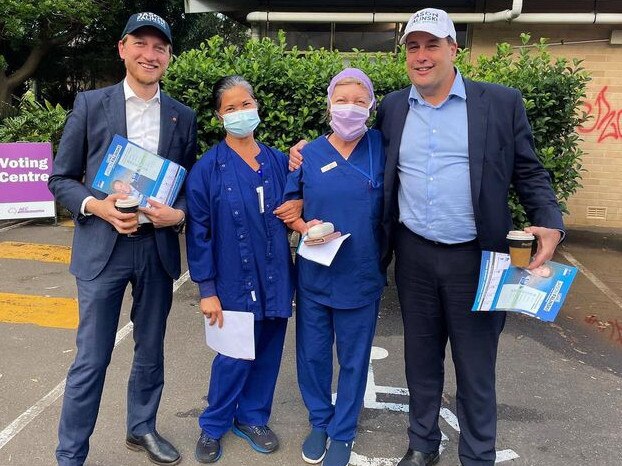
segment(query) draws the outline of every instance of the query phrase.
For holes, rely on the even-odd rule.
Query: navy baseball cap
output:
[[[151,27],[156,29],[163,34],[167,41],[172,45],[172,39],[169,25],[162,17],[150,12],[134,13],[129,19],[124,29],[121,37],[123,37],[127,34],[130,34],[142,27]]]

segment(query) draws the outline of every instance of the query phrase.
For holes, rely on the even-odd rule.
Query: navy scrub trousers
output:
[[[369,129],[346,160],[323,135],[306,145],[302,152],[305,158],[302,167],[289,175],[284,197],[296,197],[304,199],[304,214],[307,221],[315,218],[332,222],[337,230],[352,235],[345,240],[329,268],[298,256],[298,280],[296,318],[298,379],[302,397],[309,412],[309,421],[313,428],[325,430],[332,440],[348,442],[355,438],[357,422],[365,392],[371,347],[376,326],[380,299],[386,278],[380,267],[380,223],[382,208],[384,157],[381,133]],[[331,402],[331,385],[333,373],[333,346],[334,342],[340,367],[335,407]]]
[[[275,318],[255,321],[255,339],[256,357],[255,361],[236,359],[219,354],[213,359],[208,397],[208,406],[199,418],[199,426],[209,437],[219,439],[230,429],[234,418],[242,424],[266,426],[270,417],[273,397],[279,371],[287,325],[287,318]]]
[[[380,300],[355,309],[338,309],[323,305],[299,293],[297,299],[296,327],[297,349],[297,374],[302,397],[309,412],[309,420],[313,428],[325,430],[330,438],[339,441],[351,441],[355,438],[357,422],[363,402],[366,385],[371,347],[375,331]],[[333,345],[335,341],[339,368],[336,405],[332,405],[331,389],[333,374]]]

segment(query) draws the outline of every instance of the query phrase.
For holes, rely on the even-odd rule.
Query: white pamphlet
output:
[[[232,358],[250,360],[255,360],[254,321],[254,314],[251,312],[243,312],[223,310],[223,325],[220,329],[217,322],[213,325],[209,326],[209,318],[205,317],[205,327],[206,341],[207,345],[215,351],[221,354]]]
[[[297,252],[300,256],[325,266],[330,266],[342,244],[350,236],[350,232],[326,243],[310,246],[305,244],[306,235],[302,238]]]

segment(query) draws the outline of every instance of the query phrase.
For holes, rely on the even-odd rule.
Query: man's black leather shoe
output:
[[[134,436],[127,433],[126,441],[126,445],[130,450],[137,451],[145,451],[150,461],[161,466],[170,466],[178,464],[181,460],[181,456],[174,446],[155,431],[142,436]]]
[[[429,453],[425,453],[409,449],[408,450],[404,457],[400,461],[397,466],[430,466],[435,464],[440,460],[440,456],[438,451]]]

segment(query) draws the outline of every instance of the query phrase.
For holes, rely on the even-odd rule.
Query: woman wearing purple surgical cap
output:
[[[296,318],[297,373],[302,397],[308,410],[311,429],[302,446],[302,459],[311,464],[322,462],[324,466],[344,466],[348,464],[365,390],[369,360],[381,296],[386,279],[379,263],[383,191],[384,157],[381,133],[366,126],[375,104],[373,85],[366,74],[356,68],[347,68],[333,78],[328,88],[328,104],[331,131],[303,147],[304,162],[297,170],[289,174],[283,200],[303,199],[303,216],[289,225],[303,234],[320,220],[332,223],[335,231],[351,235],[342,244],[329,267],[298,256],[297,261],[298,274]],[[332,406],[331,391],[333,368],[333,345],[334,341],[340,366],[336,402]]]

